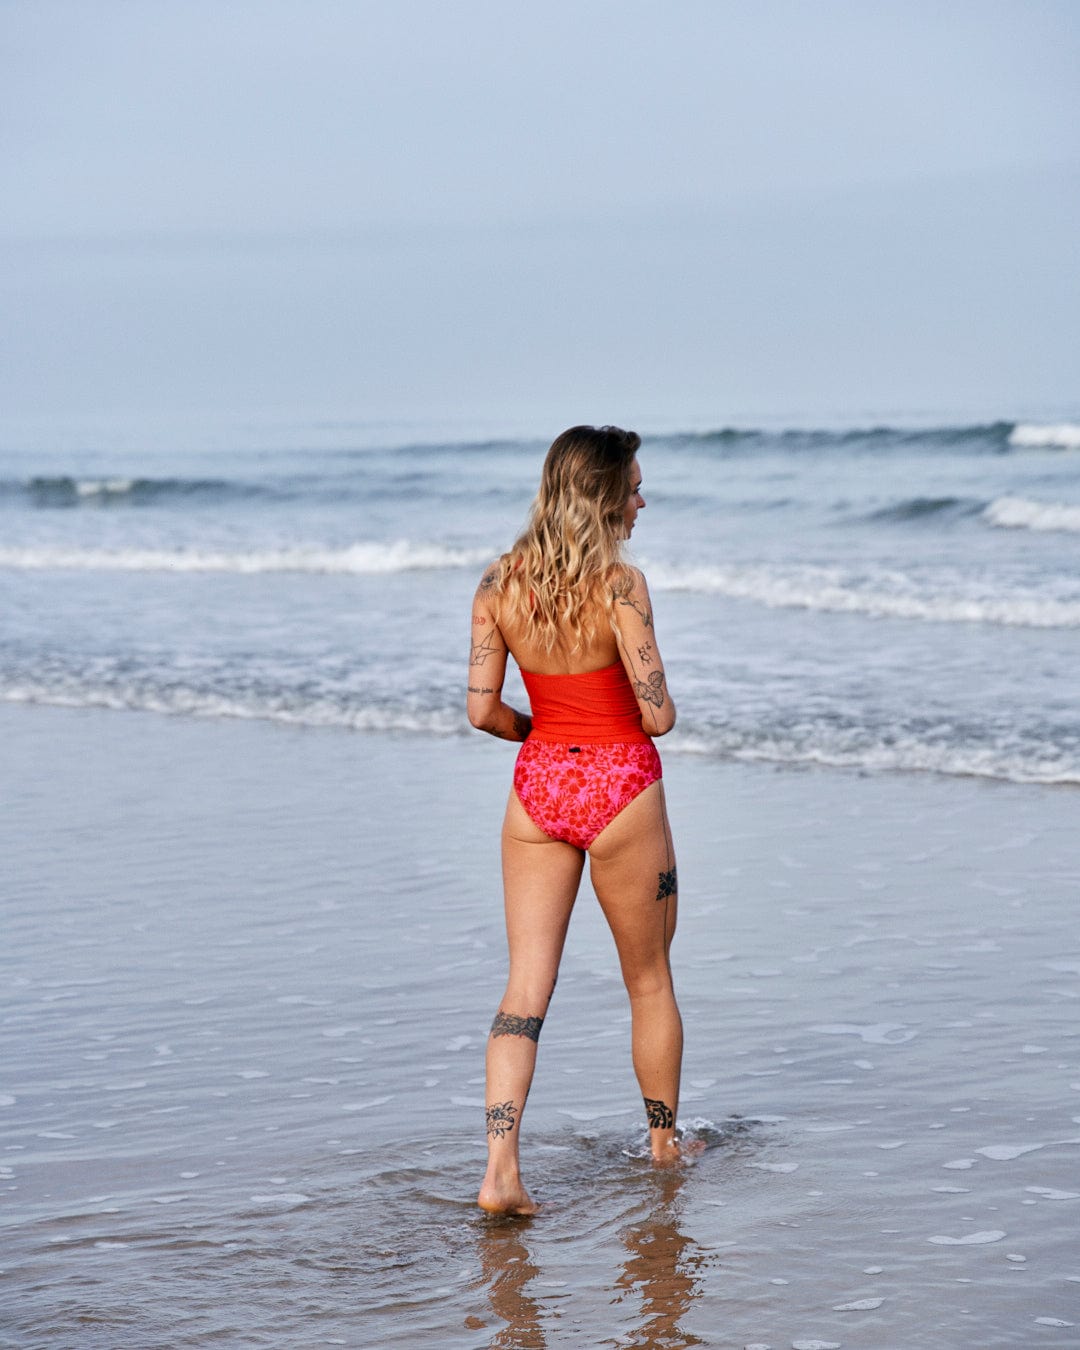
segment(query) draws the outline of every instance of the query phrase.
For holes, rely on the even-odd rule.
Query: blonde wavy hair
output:
[[[526,637],[550,652],[558,645],[575,651],[596,629],[602,617],[613,613],[613,587],[630,576],[622,552],[625,535],[624,512],[631,489],[631,465],[642,440],[636,433],[612,426],[575,426],[555,438],[544,461],[540,486],[524,531],[497,565],[493,588],[498,595],[498,612],[522,624]]]

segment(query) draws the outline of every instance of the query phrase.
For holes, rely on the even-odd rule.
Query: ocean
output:
[[[523,1179],[542,1209],[533,1220],[491,1219],[474,1205],[483,1167],[483,1047],[506,973],[497,836],[516,748],[468,729],[463,710],[469,601],[482,567],[515,537],[533,494],[546,441],[430,428],[313,426],[164,445],[103,437],[0,450],[0,921],[0,1346],[5,1350],[184,1350],[199,1347],[607,1350],[1009,1350],[1077,1345],[1080,1098],[1079,834],[1080,424],[998,422],[956,427],[695,430],[646,436],[635,557],[647,572],[679,724],[660,744],[678,859],[681,914],[671,959],[687,1034],[679,1124],[705,1150],[670,1172],[653,1169],[629,1051],[629,1015],[609,932],[583,885],[522,1126]]]
[[[1074,674],[1080,666],[1080,425],[994,424],[830,431],[733,429],[649,436],[640,452],[647,503],[635,553],[653,588],[664,649],[678,692],[680,723],[665,750],[717,759],[832,765],[868,772],[917,771],[1035,783],[1080,784],[1080,720]],[[0,700],[149,711],[165,714],[254,718],[355,731],[393,730],[422,736],[466,736],[461,693],[462,616],[481,566],[508,546],[525,518],[546,444],[539,440],[448,441],[433,433],[404,444],[372,427],[280,436],[276,445],[163,452],[97,447],[54,453],[0,449],[0,584],[5,601]]]

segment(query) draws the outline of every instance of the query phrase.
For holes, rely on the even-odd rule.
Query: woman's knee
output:
[[[674,996],[673,983],[669,965],[665,959],[646,966],[627,970],[624,966],[623,973],[624,985],[631,1000],[646,998]]]

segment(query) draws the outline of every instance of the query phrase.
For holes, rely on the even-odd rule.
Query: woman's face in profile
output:
[[[624,509],[624,522],[626,533],[625,538],[630,538],[639,510],[644,508],[646,504],[640,490],[642,481],[642,475],[636,456],[631,463],[630,472],[630,478],[631,490]]]

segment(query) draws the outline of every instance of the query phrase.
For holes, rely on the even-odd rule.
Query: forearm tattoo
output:
[[[544,1018],[535,1016],[526,1017],[508,1013],[498,1012],[495,1017],[491,1029],[491,1036],[496,1037],[508,1035],[523,1036],[537,1043]]]
[[[660,1100],[643,1098],[648,1120],[649,1128],[670,1129],[674,1124],[674,1114],[672,1110],[667,1104]]]
[[[524,742],[530,734],[532,729],[532,723],[531,718],[514,710],[510,709],[512,715],[509,727],[490,728],[491,733],[499,738],[514,741]]]
[[[656,901],[663,900],[677,894],[677,870],[674,865],[670,870],[660,872]]]
[[[663,705],[665,697],[664,690],[665,677],[663,671],[657,670],[649,674],[646,681],[634,680],[635,695],[641,700],[659,708]]]
[[[513,1130],[518,1109],[511,1100],[494,1104],[486,1109],[486,1129],[489,1136],[495,1138],[502,1138]]]

